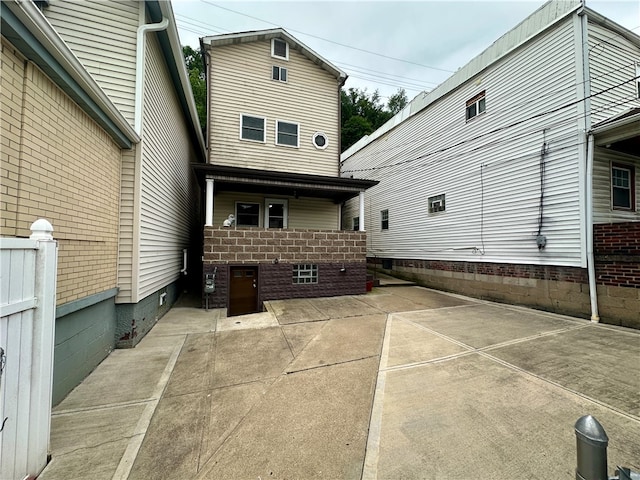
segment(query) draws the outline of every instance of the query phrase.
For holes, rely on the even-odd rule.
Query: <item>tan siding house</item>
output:
[[[282,29],[274,29],[201,38],[206,67],[208,95],[208,163],[195,168],[206,196],[203,267],[206,304],[227,309],[229,315],[260,311],[264,300],[283,298],[363,293],[366,287],[365,232],[341,232],[340,215],[342,202],[358,196],[377,182],[339,178],[340,126],[340,89],[346,79],[346,75]]]
[[[172,304],[186,284],[185,249],[191,258],[199,258],[200,245],[192,246],[198,213],[193,163],[205,162],[205,149],[170,3],[156,0],[99,2],[58,0],[40,2],[2,1],[2,187],[1,234],[10,237],[29,236],[29,225],[40,217],[51,221],[59,247],[53,399],[56,404],[116,347],[134,346]]]

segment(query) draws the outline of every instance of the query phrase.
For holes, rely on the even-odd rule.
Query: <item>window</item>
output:
[[[381,229],[386,231],[389,227],[389,213],[388,209],[381,211]]]
[[[322,132],[316,132],[313,136],[312,141],[314,145],[317,149],[326,149],[328,145],[328,140],[326,135]]]
[[[266,199],[265,210],[265,226],[268,228],[287,228],[287,200],[279,199]]]
[[[265,142],[265,118],[246,115],[241,115],[241,139],[261,142]]]
[[[613,163],[611,169],[612,205],[613,209],[631,210],[635,210],[635,171],[634,167],[630,165],[619,164]]]
[[[428,197],[428,210],[430,214],[445,211],[445,194],[440,194],[432,197]]]
[[[301,264],[293,266],[293,284],[318,284],[318,266],[310,264]]]
[[[466,119],[467,121],[471,119],[484,112],[486,108],[485,91],[483,91],[466,102]]]
[[[236,226],[244,226],[257,227],[259,226],[260,212],[260,205],[256,203],[238,202],[236,204]]]
[[[272,66],[272,79],[275,80],[283,82],[287,82],[287,69],[283,67],[276,66]]]
[[[298,131],[299,127],[298,124],[281,121],[276,121],[276,144],[280,145],[298,147]]]
[[[636,64],[636,77],[637,91],[637,95],[640,100],[640,62],[639,62],[637,63]]]
[[[281,39],[273,38],[271,44],[271,53],[272,57],[277,57],[288,61],[288,55],[289,51],[287,42]]]
[[[353,229],[354,231],[358,231],[359,229],[359,217],[353,217]]]

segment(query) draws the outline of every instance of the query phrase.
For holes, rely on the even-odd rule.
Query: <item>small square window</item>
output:
[[[428,197],[428,210],[430,214],[445,211],[445,194],[442,194],[434,196]]]
[[[279,58],[286,60],[288,60],[288,55],[289,51],[287,42],[281,39],[273,38],[271,45],[271,56]]]
[[[282,121],[276,121],[276,144],[281,145],[299,147],[298,138],[299,125],[295,123],[291,123]]]
[[[261,117],[257,117],[248,115],[241,115],[241,139],[261,142],[265,142],[265,119]]]
[[[628,210],[635,210],[635,168],[631,165],[619,164],[613,163],[611,169],[611,191],[612,205],[613,209]]]
[[[299,264],[297,265],[293,265],[293,284],[318,284],[318,266],[310,264]]]
[[[389,227],[389,213],[388,209],[386,209],[381,211],[381,229],[386,231]]]
[[[466,119],[467,121],[473,118],[482,113],[486,111],[486,105],[485,90],[480,93],[466,102]]]
[[[287,69],[282,67],[277,66],[273,66],[272,69],[272,79],[275,80],[283,82],[287,82]]]
[[[359,217],[353,217],[353,230],[358,232],[360,223],[359,221]]]

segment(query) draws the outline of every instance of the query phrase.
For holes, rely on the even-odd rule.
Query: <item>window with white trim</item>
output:
[[[276,66],[272,66],[272,79],[278,81],[283,82],[287,82],[287,69],[283,67]]]
[[[637,63],[636,64],[636,76],[637,94],[638,98],[640,99],[640,62],[639,62]]]
[[[445,194],[442,194],[428,197],[428,210],[430,214],[445,211]]]
[[[286,199],[265,199],[265,221],[264,223],[266,228],[287,228],[288,222],[288,203]]]
[[[622,210],[635,210],[635,171],[634,166],[625,164],[612,163],[611,170],[611,188],[612,208]]]
[[[318,284],[318,266],[311,264],[297,264],[293,266],[293,284]]]
[[[276,123],[276,145],[290,146],[295,147],[299,147],[299,126],[297,123],[293,123],[281,121],[277,120]]]
[[[323,150],[327,148],[328,144],[328,139],[326,135],[322,132],[315,132],[312,138],[313,145],[318,149]]]
[[[271,56],[285,60],[289,60],[289,47],[287,42],[283,40],[278,38],[274,38],[271,42]]]
[[[265,143],[266,118],[248,115],[241,115],[241,130],[240,135],[241,139],[255,141]]]
[[[236,202],[236,212],[235,216],[236,220],[236,225],[241,226],[258,227],[260,219],[260,204],[256,203],[244,202]]]
[[[475,117],[480,114],[485,112],[486,106],[485,91],[482,91],[477,95],[470,99],[466,103],[466,119],[467,121]]]
[[[358,231],[359,229],[359,217],[353,217],[353,229],[354,231]]]
[[[388,230],[389,228],[389,211],[390,210],[386,209],[381,211],[381,229],[384,230]]]

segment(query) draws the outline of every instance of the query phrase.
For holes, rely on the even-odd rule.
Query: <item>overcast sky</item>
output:
[[[369,94],[378,88],[383,101],[402,87],[410,100],[421,91],[430,90],[545,3],[543,0],[467,1],[440,0],[399,2],[395,1],[265,1],[173,0],[172,4],[182,44],[199,48],[199,37],[226,33],[282,27],[305,45],[349,74],[345,87],[366,88]],[[640,0],[586,0],[587,6],[640,35]]]

